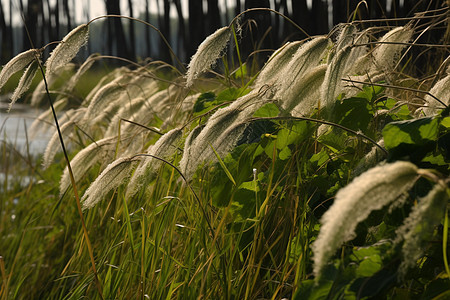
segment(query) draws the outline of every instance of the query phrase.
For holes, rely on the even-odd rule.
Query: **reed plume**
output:
[[[398,161],[390,164],[386,164],[375,167],[369,170],[357,177],[349,184],[338,191],[333,204],[325,213],[321,219],[321,228],[318,236],[312,247],[314,255],[314,273],[319,279],[325,265],[335,252],[344,242],[352,240],[355,236],[355,231],[356,227],[359,223],[367,218],[372,211],[380,209],[393,201],[411,188],[417,178],[417,167],[413,164],[409,162]]]
[[[41,52],[41,50],[35,49],[31,49],[17,55],[12,59],[4,66],[0,72],[0,90],[10,78],[14,74],[20,71],[25,69],[33,60],[39,59]]]
[[[86,24],[82,24],[75,28],[67,34],[50,55],[50,56],[46,62],[46,77],[48,78],[59,68],[63,66],[72,60],[76,55],[79,51],[81,47],[87,43],[89,35],[89,26]]]
[[[226,46],[231,36],[231,32],[229,27],[222,27],[209,36],[201,43],[196,52],[192,57],[188,66],[188,70],[186,76],[186,86],[189,87],[193,84],[193,82],[200,74],[204,72],[214,64],[216,60],[220,57]]]

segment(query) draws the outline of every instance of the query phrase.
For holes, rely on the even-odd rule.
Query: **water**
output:
[[[12,109],[8,114],[6,111],[8,107],[8,104],[4,102],[0,102],[0,143],[5,143],[13,147],[22,154],[26,154],[28,150],[31,155],[38,155],[43,153],[51,136],[54,133],[48,130],[37,132],[33,137],[27,136],[27,129],[29,129],[34,121],[44,110],[32,108],[30,106],[22,104],[14,104]]]

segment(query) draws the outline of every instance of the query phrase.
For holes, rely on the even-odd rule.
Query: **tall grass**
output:
[[[6,143],[1,144],[2,171],[8,177],[31,176],[28,183],[3,183],[0,205],[0,294],[3,299],[77,299],[81,298],[126,299],[281,299],[356,298],[378,298],[397,299],[400,290],[406,298],[436,296],[445,297],[449,291],[440,288],[430,291],[430,286],[448,285],[446,251],[448,230],[441,227],[449,195],[448,137],[449,133],[447,74],[430,73],[428,77],[417,77],[410,47],[424,47],[436,57],[435,70],[446,70],[447,56],[430,45],[418,45],[414,37],[433,31],[447,11],[436,11],[432,20],[418,18],[402,27],[368,27],[358,22],[340,26],[340,33],[289,43],[276,50],[259,72],[255,73],[241,61],[236,67],[228,63],[232,54],[222,52],[233,33],[234,21],[205,40],[189,64],[187,74],[162,62],[134,63],[110,71],[86,90],[84,79],[100,60],[112,57],[92,56],[68,77],[68,87],[50,82],[74,56],[73,50],[84,44],[90,22],[77,28],[59,43],[46,63],[45,82],[34,90],[31,102],[38,106],[43,96],[49,97],[63,141],[70,141],[71,147],[61,153],[55,150],[56,133],[44,156],[45,171],[35,159],[20,156]],[[3,85],[16,72],[26,68],[34,59],[22,54],[13,60],[24,60],[22,64],[7,64],[0,74]],[[32,129],[38,128],[48,115],[39,117]],[[221,56],[223,64],[215,63]]]

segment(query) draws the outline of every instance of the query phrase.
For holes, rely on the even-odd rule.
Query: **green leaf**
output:
[[[279,112],[279,110],[277,106],[273,103],[267,103],[256,111],[253,115],[253,117],[274,117],[278,116]]]
[[[222,91],[217,94],[216,101],[219,103],[233,101],[240,97],[241,97],[247,94],[252,90],[249,89],[239,88],[229,88]]]
[[[359,276],[368,277],[373,276],[376,272],[380,271],[383,265],[382,262],[381,252],[386,251],[386,246],[381,248],[376,246],[370,246],[372,247],[357,248],[353,253],[351,257],[353,261],[359,262],[359,266],[356,271],[356,274]]]
[[[289,158],[290,156],[291,158],[292,153],[289,147],[287,146],[283,148],[278,154],[278,155],[281,160],[285,160]]]
[[[307,138],[311,136],[314,129],[314,127],[310,122],[304,121],[299,122],[295,122],[291,128],[285,128],[278,131],[277,136],[277,148],[280,150],[291,144],[297,144],[301,142]]]
[[[428,117],[419,119],[402,121],[392,122],[386,125],[382,131],[385,147],[389,150],[397,147],[402,144],[413,144],[417,146],[424,145],[430,141],[436,141],[438,136],[438,119],[436,118]]]
[[[215,94],[211,92],[207,92],[200,95],[194,105],[194,113],[201,112],[205,110],[207,108],[213,105],[213,103],[216,98]]]
[[[389,110],[393,108],[397,102],[397,101],[391,98],[385,98],[382,100],[377,102],[376,105],[376,109],[385,109]]]
[[[347,135],[334,128],[331,131],[319,137],[318,140],[320,143],[326,146],[331,150],[336,153],[344,149],[348,146],[346,142],[347,140]]]
[[[407,105],[406,104],[401,106],[395,110],[395,113],[391,114],[391,117],[395,120],[408,120],[412,118],[411,115],[411,113]]]
[[[312,155],[312,158],[311,156],[310,161],[312,164],[313,169],[319,168],[320,167],[328,161],[330,157],[329,156],[324,149],[322,151],[316,154]]]
[[[236,79],[239,79],[246,76],[247,74],[247,68],[246,64],[242,64],[242,67],[238,68],[234,73],[235,74],[233,74]]]
[[[317,283],[313,280],[306,280],[301,283],[299,288],[294,295],[293,299],[296,300],[323,300],[328,299],[328,296],[333,285],[333,281],[328,281]]]
[[[440,123],[440,125],[448,129],[449,127],[450,129],[450,117],[446,117],[442,119]]]
[[[366,131],[371,120],[373,115],[371,107],[369,101],[365,98],[353,97],[351,98],[345,99],[340,103],[336,104],[333,114],[337,123],[345,127],[355,130],[361,130]]]
[[[236,186],[236,182],[228,169],[219,155],[214,148],[213,148],[211,144],[210,146],[213,151],[219,162],[219,163],[226,174],[227,176],[233,184],[235,186]]]
[[[239,187],[239,189],[246,189],[255,192],[259,192],[260,190],[260,189],[256,181],[250,181],[246,182],[243,182]]]

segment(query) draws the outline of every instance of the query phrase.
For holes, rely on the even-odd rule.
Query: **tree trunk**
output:
[[[306,0],[295,0],[297,1],[292,0],[292,14],[291,16],[293,21],[298,25],[306,32],[311,35],[311,23],[312,25],[310,14],[308,9]],[[289,28],[289,33],[290,31],[292,36],[291,38],[295,40],[300,39],[307,37],[303,33],[298,31],[299,30],[290,25]]]
[[[219,9],[218,4],[218,0],[207,0],[207,24],[206,22],[207,27],[206,30],[207,30],[206,34],[208,35],[212,33],[216,30],[221,27],[221,22]]]
[[[179,58],[183,61],[185,58],[185,45],[186,37],[184,19],[180,0],[174,0],[174,3],[177,11],[178,19],[178,37],[179,37],[177,45],[177,54]]]
[[[38,30],[37,26],[40,13],[41,13],[42,0],[29,0],[27,4],[27,10],[21,10],[25,12],[25,24],[23,40],[23,44],[24,50],[36,47],[38,40],[38,35],[37,37]]]
[[[150,32],[151,28],[149,26],[145,26],[145,43],[147,52],[147,56],[152,56],[151,45],[151,39]],[[146,0],[145,3],[145,21],[148,23],[150,23],[150,15],[149,0]]]
[[[133,20],[129,20],[129,33],[130,45],[129,54],[133,61],[136,57],[136,53],[135,49],[136,45],[135,38],[135,25],[134,27],[135,21]],[[133,18],[133,5],[132,0],[128,0],[129,14],[130,17]]]
[[[359,0],[344,0],[346,1],[340,0],[342,1],[333,1],[333,23],[336,24],[341,23],[345,23],[350,20],[350,22],[352,17],[351,15],[355,10],[359,2]],[[379,1],[380,0],[375,0],[375,2]],[[315,0],[314,3],[316,2]]]
[[[0,33],[1,41],[0,39],[1,44],[0,53],[0,61],[2,65],[6,63],[12,56],[12,45],[9,43],[11,31],[9,26],[6,24],[5,17],[5,13],[3,9],[3,6],[0,2]]]
[[[69,31],[74,27],[72,27],[73,25],[71,19],[71,14],[70,12],[68,0],[63,0],[63,7],[64,13],[66,17],[67,21],[67,31]]]
[[[115,47],[117,51],[117,55],[122,58],[133,59],[130,54],[128,50],[126,40],[122,23],[120,18],[108,18],[109,29],[109,33],[110,45]],[[120,8],[120,0],[105,0],[107,14],[116,15],[121,15]]]
[[[161,32],[167,41],[170,43],[171,39],[170,24],[170,0],[163,0],[163,10],[161,10],[160,1],[158,1],[159,23],[159,27]],[[167,46],[161,38],[159,45],[159,53],[162,60],[171,64],[172,60],[171,55],[168,50]]]
[[[194,0],[189,0],[189,21],[188,25],[189,29],[189,43],[187,43],[187,53],[188,57],[192,56],[195,52],[200,43],[202,42],[205,37],[205,30],[203,22],[203,6],[202,1]]]
[[[317,1],[313,1],[312,5],[311,14],[313,16],[314,22],[312,22],[312,28],[311,33],[314,35],[327,33],[329,31],[328,26],[328,7],[326,3],[324,1],[320,0],[315,0]],[[354,10],[355,7],[350,9],[350,14],[353,9]]]
[[[236,7],[235,5],[235,15],[237,16],[241,11],[241,2],[240,0],[236,0],[235,3]]]

